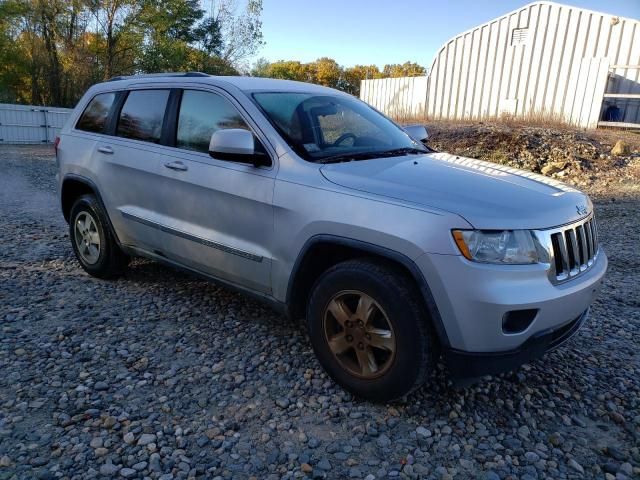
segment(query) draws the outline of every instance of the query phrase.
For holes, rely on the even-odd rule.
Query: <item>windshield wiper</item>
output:
[[[381,152],[361,152],[357,153],[343,154],[338,155],[330,156],[318,159],[318,163],[337,163],[346,161],[363,160],[375,158],[379,157]]]
[[[389,150],[383,151],[362,152],[349,154],[342,154],[323,158],[318,160],[318,163],[336,163],[348,161],[352,161],[372,159],[406,155],[415,154],[421,154],[428,153],[428,151],[417,148],[407,147]]]
[[[389,150],[382,152],[380,152],[380,156],[390,157],[393,156],[398,156],[414,154],[423,154],[428,153],[427,150],[411,147],[407,147],[403,148],[400,148]]]

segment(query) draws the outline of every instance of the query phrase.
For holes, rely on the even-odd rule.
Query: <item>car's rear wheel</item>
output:
[[[400,398],[422,385],[433,368],[435,347],[433,336],[430,332],[427,315],[421,304],[418,293],[408,277],[385,263],[366,260],[351,260],[334,266],[322,275],[315,284],[308,306],[307,318],[312,345],[321,364],[333,379],[343,387],[356,395],[370,400],[383,401]]]
[[[121,251],[110,232],[105,214],[94,195],[83,195],[74,202],[70,212],[69,234],[74,252],[83,269],[91,275],[100,278],[112,278],[122,274],[128,263],[129,257]]]

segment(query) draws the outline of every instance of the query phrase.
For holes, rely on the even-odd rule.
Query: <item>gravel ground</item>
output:
[[[640,198],[615,198],[615,191],[596,201],[601,239],[610,258],[610,270],[589,322],[579,335],[562,348],[512,374],[490,379],[462,390],[454,389],[441,371],[431,384],[401,402],[382,406],[356,400],[333,384],[318,365],[303,331],[249,298],[144,260],[135,260],[126,276],[110,283],[86,276],[75,261],[55,194],[55,163],[49,148],[4,146],[0,152],[0,479],[15,478],[330,478],[483,478],[487,479],[638,478],[640,474],[640,260],[637,252],[640,228]]]

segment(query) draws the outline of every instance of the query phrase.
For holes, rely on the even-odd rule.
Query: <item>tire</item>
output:
[[[337,383],[356,396],[373,401],[389,401],[403,397],[423,385],[435,367],[436,351],[435,337],[431,330],[428,316],[420,300],[419,294],[412,281],[405,275],[383,262],[363,259],[347,261],[336,265],[325,272],[314,285],[307,308],[307,320],[311,343],[322,366]]]
[[[70,211],[69,224],[69,234],[75,255],[83,269],[92,276],[103,279],[115,278],[123,273],[129,261],[129,257],[121,251],[111,233],[106,215],[95,196],[87,194],[80,197],[75,201]]]

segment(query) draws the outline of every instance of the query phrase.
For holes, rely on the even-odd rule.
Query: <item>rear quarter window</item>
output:
[[[76,129],[89,132],[102,133],[105,127],[110,110],[115,100],[115,93],[103,93],[95,96],[89,103],[82,114],[76,125]]]
[[[155,143],[159,143],[161,136],[163,121],[170,90],[134,90],[129,93],[120,113],[117,129],[117,136]]]

